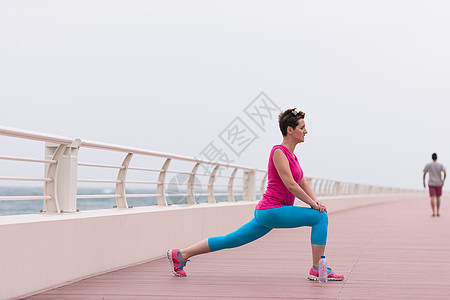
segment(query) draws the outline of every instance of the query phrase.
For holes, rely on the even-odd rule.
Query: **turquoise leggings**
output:
[[[211,251],[212,252],[224,249],[238,247],[251,242],[265,235],[274,228],[293,228],[305,226],[311,226],[311,244],[326,245],[328,222],[328,217],[326,212],[321,213],[315,209],[303,207],[291,206],[283,206],[281,207],[273,208],[261,210],[255,209],[254,218],[249,222],[245,224],[235,231],[223,236],[214,237],[208,238],[208,244]]]

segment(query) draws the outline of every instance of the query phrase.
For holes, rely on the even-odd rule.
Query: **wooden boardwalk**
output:
[[[274,230],[259,240],[245,246],[192,258],[186,268],[188,276],[184,278],[173,277],[168,260],[164,258],[87,279],[27,298],[35,300],[42,299],[232,299],[450,299],[450,197],[446,196],[442,199],[441,217],[431,217],[431,210],[426,195],[401,198],[396,201],[330,214],[330,222],[328,244],[326,253],[329,266],[346,276],[345,281],[320,284],[306,279],[311,263],[309,240],[310,228],[286,229]]]

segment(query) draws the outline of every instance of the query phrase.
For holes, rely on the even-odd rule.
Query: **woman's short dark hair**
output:
[[[294,130],[298,124],[298,120],[300,119],[304,119],[305,115],[305,113],[301,111],[296,111],[296,108],[292,108],[294,109],[289,109],[279,114],[278,121],[279,119],[279,126],[283,136],[287,136],[287,129],[290,125]]]
[[[432,160],[437,160],[437,155],[438,154],[434,153],[432,155]]]

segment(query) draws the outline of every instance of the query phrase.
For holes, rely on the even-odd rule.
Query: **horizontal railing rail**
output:
[[[168,205],[167,197],[186,197],[189,204],[195,204],[197,196],[207,196],[210,203],[216,203],[216,196],[222,196],[222,193],[214,192],[214,187],[228,187],[229,191],[226,195],[228,196],[228,201],[234,201],[234,195],[241,195],[244,200],[253,200],[256,196],[256,191],[244,177],[239,177],[245,181],[243,185],[235,185],[233,180],[237,177],[233,175],[226,177],[230,182],[226,185],[214,184],[216,177],[216,172],[208,174],[196,173],[200,164],[204,164],[213,165],[216,171],[220,167],[229,168],[242,171],[249,176],[254,176],[249,174],[260,172],[265,173],[265,170],[259,170],[251,167],[198,160],[198,159],[177,155],[146,150],[142,149],[102,143],[78,139],[73,142],[80,149],[85,148],[91,148],[127,153],[121,166],[110,166],[87,163],[78,163],[78,166],[105,167],[119,168],[120,170],[116,181],[109,181],[116,183],[116,195],[121,195],[116,197],[118,208],[125,208],[129,207],[126,198],[149,197],[157,197],[157,205]],[[130,167],[130,161],[134,155],[139,155],[157,157],[165,159],[164,165],[160,168],[150,168]],[[127,180],[126,175],[128,170],[153,172],[158,173],[158,181]],[[153,185],[157,193],[135,194],[126,194],[126,184],[134,184]],[[191,171],[181,170],[170,170],[169,165],[175,160],[193,163]],[[189,179],[187,183],[171,182],[167,182],[165,176],[169,174],[189,175]],[[168,193],[167,186],[171,185],[186,186],[186,193]],[[194,184],[195,176],[208,176],[210,184]],[[205,193],[194,192],[194,186],[208,186],[209,192]],[[244,193],[236,193],[231,190],[239,187],[243,189]],[[78,179],[78,182],[95,182],[93,180]]]
[[[6,156],[0,156],[0,160],[17,161],[29,163],[45,164],[44,178],[5,176],[0,176],[0,181],[42,181],[44,185],[44,192],[42,196],[20,196],[12,195],[0,196],[0,200],[43,200],[43,212],[56,213],[77,211],[77,199],[96,199],[115,198],[116,203],[115,207],[124,209],[132,207],[127,203],[127,198],[156,198],[156,205],[165,206],[172,204],[167,198],[172,197],[184,197],[187,204],[195,204],[199,202],[198,197],[206,197],[207,203],[214,203],[218,201],[217,197],[226,197],[226,201],[234,202],[237,196],[246,201],[253,201],[259,199],[265,190],[267,181],[267,174],[265,170],[239,165],[200,160],[195,158],[173,154],[151,151],[143,149],[58,136],[0,126],[0,135],[23,139],[40,141],[45,143],[45,159],[37,158]],[[342,182],[333,180],[311,177],[305,177],[317,196],[328,196],[358,194],[409,192],[413,190],[394,188]],[[123,153],[124,157],[120,165],[78,161],[78,155],[84,148],[88,148],[117,153]],[[107,194],[77,194],[78,183],[115,184],[115,192]],[[79,167],[86,168],[105,169],[116,170],[115,179],[78,178]],[[158,158],[163,160],[162,166],[129,166],[135,156]],[[143,178],[128,180],[126,174],[130,171],[152,173],[159,178],[153,180],[144,180]],[[155,191],[154,193],[127,193],[127,187],[132,184],[145,186]],[[173,170],[169,168],[174,161],[187,163],[191,164],[188,170]],[[187,176],[187,180],[183,182],[173,182],[167,181],[167,174],[182,175]],[[209,172],[198,172],[199,166],[210,166],[213,170]],[[168,190],[170,186],[178,186],[184,189]],[[219,171],[232,172],[224,175]],[[199,181],[203,177],[208,183]],[[227,183],[217,182],[222,179]],[[236,184],[236,179],[242,182]],[[207,187],[206,192],[201,187]]]
[[[67,137],[54,135],[37,132],[32,131],[13,128],[10,127],[0,126],[0,135],[13,137],[18,138],[34,140],[46,142],[56,143],[63,144],[67,145],[72,143],[74,139]]]

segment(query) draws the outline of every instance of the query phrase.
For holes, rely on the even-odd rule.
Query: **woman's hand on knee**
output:
[[[325,212],[327,211],[326,206],[326,205],[319,201],[317,201],[315,206],[312,206],[312,208],[318,210],[320,212]]]

